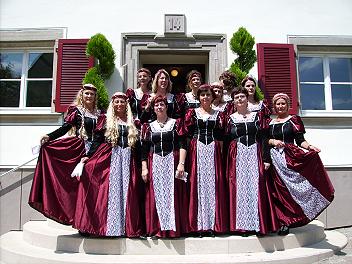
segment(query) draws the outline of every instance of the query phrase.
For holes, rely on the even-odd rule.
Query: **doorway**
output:
[[[169,73],[172,84],[172,93],[176,94],[188,92],[186,89],[187,80],[186,79],[188,73],[192,70],[196,70],[200,72],[202,76],[204,83],[205,69],[205,65],[203,64],[143,64],[143,67],[149,69],[151,72],[153,78],[159,69],[164,69]]]

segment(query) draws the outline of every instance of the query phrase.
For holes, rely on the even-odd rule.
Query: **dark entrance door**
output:
[[[204,83],[205,75],[205,65],[203,64],[143,64],[143,67],[147,68],[151,71],[153,79],[154,77],[156,72],[160,69],[164,69],[169,73],[173,86],[172,93],[176,94],[186,92],[186,77],[188,73],[192,70],[196,70],[200,72],[202,75],[203,81]]]

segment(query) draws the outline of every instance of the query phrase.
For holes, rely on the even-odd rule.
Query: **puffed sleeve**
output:
[[[194,131],[195,125],[195,117],[194,119],[195,113],[195,109],[188,109],[183,120],[181,128],[179,130],[179,134],[186,137],[192,137]]]
[[[264,115],[264,118],[270,118],[270,117],[272,113],[270,109],[269,105],[266,99],[263,99],[262,104],[262,108],[261,112],[262,111]]]
[[[301,143],[305,141],[304,134],[305,134],[305,130],[304,125],[302,120],[299,116],[295,115],[291,117],[290,122],[291,122],[293,126],[294,134],[295,141],[298,146],[301,146]]]
[[[270,151],[269,140],[269,125],[268,118],[265,117],[265,113],[261,111],[257,113],[259,120],[259,131],[258,136],[262,146],[263,160],[265,162],[271,163]]]
[[[214,133],[214,138],[219,141],[223,141],[224,140],[225,124],[226,116],[225,112],[219,112],[217,117],[217,121],[216,126]]]
[[[181,132],[183,125],[183,120],[184,119],[180,118],[176,120],[176,125],[175,123],[176,128],[176,132],[178,136],[178,141],[180,150],[181,149],[187,149],[187,144],[186,137],[184,134],[183,136]]]
[[[233,102],[227,102],[227,104],[224,111],[227,116],[228,114],[228,116],[235,112],[235,108]]]
[[[105,114],[101,114],[98,118],[96,127],[94,130],[94,134],[91,146],[89,150],[86,154],[87,157],[91,157],[102,143],[103,143],[105,139],[104,135],[106,130],[106,116]]]
[[[72,127],[77,126],[78,120],[78,115],[79,111],[76,106],[69,106],[67,112],[67,114],[64,120],[64,124],[59,128],[52,132],[48,134],[50,140],[53,140],[58,138],[66,134]]]
[[[181,118],[185,118],[184,117],[186,113],[186,100],[185,93],[181,93],[177,95],[176,94],[176,99],[178,107],[178,111]]]
[[[141,160],[143,161],[148,159],[148,155],[150,150],[151,142],[151,131],[149,123],[146,123],[142,125],[141,134],[141,141],[142,147]]]

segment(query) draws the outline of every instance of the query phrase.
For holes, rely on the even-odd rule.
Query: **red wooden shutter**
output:
[[[65,112],[68,106],[72,103],[75,98],[77,93],[82,86],[82,82],[86,72],[89,68],[93,67],[94,63],[94,57],[87,57],[85,52],[87,43],[90,39],[60,39],[58,43],[58,52],[57,71],[56,88],[55,111],[58,112]]]
[[[297,83],[296,66],[294,48],[292,44],[282,44],[262,43],[258,43],[257,46],[258,68],[258,80],[260,88],[264,91],[265,96],[271,106],[272,97],[277,93],[285,93],[291,98],[291,103],[290,114],[298,114]]]

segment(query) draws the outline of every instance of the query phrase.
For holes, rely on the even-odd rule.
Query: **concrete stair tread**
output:
[[[326,231],[326,239],[310,246],[272,252],[243,253],[233,254],[205,254],[183,255],[106,255],[98,254],[70,253],[58,251],[54,251],[47,249],[34,246],[27,243],[22,240],[22,232],[16,231],[12,231],[2,236],[0,240],[2,261],[5,263],[15,263],[38,264],[49,263],[53,264],[66,263],[102,264],[109,263],[129,263],[133,264],[142,263],[202,263],[288,263],[312,263],[331,256],[337,251],[346,246],[347,242],[347,238],[343,235],[334,231]]]
[[[23,237],[24,241],[32,245],[53,250],[75,253],[104,254],[133,255],[146,255],[150,254],[169,255],[177,255],[181,254],[185,255],[202,254],[229,254],[259,252],[271,252],[301,247],[317,243],[325,238],[324,227],[322,223],[318,221],[314,221],[310,224],[300,228],[292,229],[288,236],[282,237],[275,235],[259,238],[255,236],[244,237],[238,236],[230,236],[194,238],[166,239],[162,239],[155,241],[151,240],[105,238],[85,238],[79,235],[75,229],[61,229],[60,226],[54,228],[45,221],[30,221],[24,225]]]

